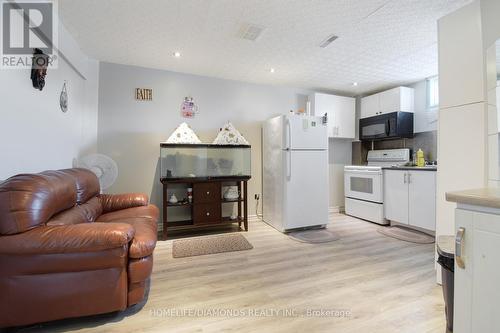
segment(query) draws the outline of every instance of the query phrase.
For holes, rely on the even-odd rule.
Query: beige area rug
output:
[[[187,239],[174,240],[173,245],[172,254],[174,258],[178,258],[196,256],[219,253],[228,252],[248,250],[252,249],[253,247],[243,235],[239,234],[225,234],[223,235],[199,237]]]
[[[305,243],[313,243],[311,244],[324,243],[334,241],[340,239],[337,234],[327,228],[321,229],[315,229],[300,231],[292,232],[287,235],[294,240]]]
[[[413,243],[422,244],[431,244],[435,242],[435,237],[418,231],[407,228],[396,226],[390,227],[382,227],[377,230],[380,233],[386,236],[397,239]]]

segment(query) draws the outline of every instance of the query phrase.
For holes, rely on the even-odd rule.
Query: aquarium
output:
[[[251,146],[247,145],[225,145],[203,144],[175,144],[161,143],[160,163],[161,165],[161,179],[196,178],[213,178],[238,177],[251,176]]]

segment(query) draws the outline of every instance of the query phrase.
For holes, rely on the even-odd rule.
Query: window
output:
[[[439,104],[439,83],[438,76],[434,76],[436,77],[428,78],[427,81],[427,105],[428,109],[438,108]]]

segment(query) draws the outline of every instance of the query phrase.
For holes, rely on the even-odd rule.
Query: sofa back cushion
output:
[[[79,168],[74,168],[70,169],[60,170],[60,172],[67,174],[73,177],[75,180],[77,195],[77,204],[81,204],[85,203],[92,198],[100,194],[100,186],[99,181],[95,174],[91,171],[87,169]]]
[[[31,229],[44,224],[54,215],[58,213],[74,206],[76,202],[76,190],[75,181],[73,177],[61,171],[48,171],[38,174],[23,174],[12,177],[8,179],[0,185],[0,234],[5,235],[17,234]]]
[[[71,208],[61,212],[53,216],[46,224],[49,225],[63,225],[85,223],[91,222],[95,222],[102,213],[102,205],[98,197],[94,197],[85,203]]]

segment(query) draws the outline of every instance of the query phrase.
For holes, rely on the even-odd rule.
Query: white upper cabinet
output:
[[[378,113],[380,109],[380,104],[379,106],[380,99],[378,94],[374,94],[376,95],[373,95],[362,98],[361,103],[361,113],[360,118],[365,118],[378,115]]]
[[[355,139],[355,98],[332,95],[328,94],[314,93],[311,97],[311,105],[314,115],[321,116],[326,113],[328,118],[328,136],[331,138],[338,138]]]
[[[362,98],[361,105],[361,118],[365,118],[378,115],[399,111],[410,112],[414,112],[414,89],[406,87],[398,87]]]

